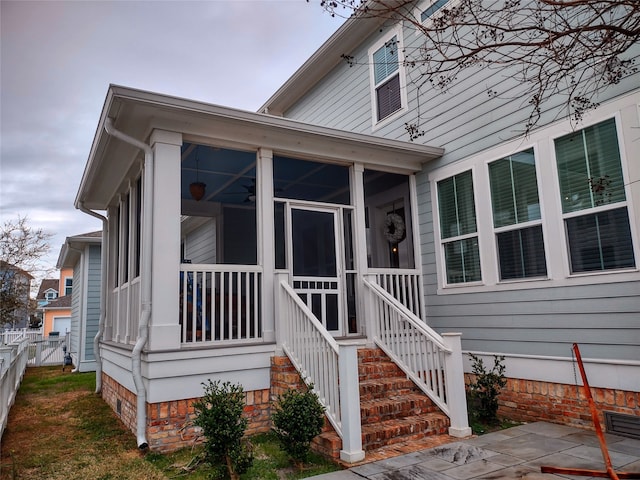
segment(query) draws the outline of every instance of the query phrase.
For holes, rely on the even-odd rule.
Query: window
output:
[[[500,159],[489,164],[489,174],[493,220],[496,238],[500,279],[504,280],[546,276],[547,272],[542,229],[534,150],[528,150]]]
[[[437,187],[441,239],[444,252],[446,275],[446,283],[450,284],[474,282],[481,281],[481,272],[473,186],[472,171],[467,171],[438,182]]]
[[[73,279],[71,278],[65,278],[65,288],[64,295],[70,295],[72,292],[72,287]]]
[[[598,124],[556,139],[555,148],[563,215],[568,243],[571,272],[576,273],[635,267],[635,261],[633,248],[615,120],[610,119]]]
[[[57,298],[57,292],[50,290],[45,293],[45,299],[48,301],[55,300],[53,299]]]
[[[402,47],[399,32],[396,32],[392,37],[385,40],[382,45],[375,46],[370,53],[370,61],[372,65],[373,91],[373,102],[376,108],[375,117],[375,123],[385,119],[401,109],[406,102],[403,97],[404,78],[402,77],[400,52]]]
[[[420,14],[420,22],[422,23],[429,18],[441,8],[446,4],[447,4],[448,0],[436,0],[429,3],[427,8],[423,8],[419,10]]]

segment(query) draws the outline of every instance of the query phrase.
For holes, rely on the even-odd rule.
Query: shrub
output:
[[[498,396],[501,390],[506,384],[504,360],[504,356],[494,356],[494,363],[493,367],[490,371],[486,368],[482,359],[473,354],[469,353],[472,362],[472,372],[474,376],[474,381],[468,385],[469,408],[472,420],[477,420],[490,424],[494,424],[498,423],[497,410],[498,412]]]
[[[279,396],[272,418],[275,432],[283,449],[293,460],[299,469],[307,458],[313,438],[321,432],[324,422],[324,408],[315,393],[310,390],[303,392],[296,390],[289,390]]]
[[[194,424],[202,428],[205,439],[205,458],[213,466],[222,466],[218,476],[223,476],[225,469],[231,479],[238,479],[240,474],[245,472],[252,464],[253,459],[249,442],[243,442],[243,438],[248,422],[246,418],[242,416],[244,405],[244,397],[243,388],[239,385],[231,385],[229,381],[224,383],[207,381],[209,383],[203,383],[205,394],[200,400],[194,403],[194,407],[196,414]]]

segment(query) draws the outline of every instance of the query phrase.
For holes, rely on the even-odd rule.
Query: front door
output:
[[[335,336],[342,336],[342,269],[340,264],[339,243],[335,232],[339,232],[337,211],[331,209],[291,206],[291,246],[292,284],[295,291],[330,333]]]

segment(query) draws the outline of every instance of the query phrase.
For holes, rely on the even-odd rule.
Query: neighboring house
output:
[[[40,285],[38,293],[36,299],[38,307],[42,307],[59,296],[59,279],[43,279]]]
[[[64,335],[71,330],[71,297],[74,273],[72,268],[61,268],[59,271],[59,278],[57,282],[57,292],[52,291],[53,281],[48,281],[49,286],[45,292],[45,299],[52,298],[39,308],[42,312],[42,333],[46,337],[52,332],[56,332],[60,335]],[[43,290],[41,285],[40,290]]]
[[[59,279],[42,279],[36,298],[36,302],[37,306],[36,315],[42,328],[43,323],[43,313],[42,307],[58,297],[59,287]]]
[[[2,313],[2,317],[0,320],[0,328],[7,328],[11,329],[22,328],[26,328],[29,324],[29,315],[30,287],[33,276],[20,268],[10,264],[4,261],[0,261],[0,309]]]
[[[334,381],[345,389],[359,384],[353,374],[353,348],[378,345],[449,415],[452,435],[469,434],[463,394],[457,391],[463,362],[451,332],[462,332],[462,349],[484,356],[505,355],[509,382],[502,399],[502,412],[523,420],[545,419],[589,428],[588,408],[576,399],[572,343],[580,344],[599,409],[640,417],[640,323],[640,237],[640,167],[636,146],[640,135],[638,75],[623,79],[598,101],[602,104],[576,127],[566,120],[545,121],[525,139],[515,133],[528,116],[515,104],[497,105],[482,98],[476,88],[487,89],[495,79],[470,68],[447,95],[425,95],[419,108],[431,112],[425,135],[408,143],[404,126],[416,115],[415,89],[399,59],[379,54],[388,46],[421,41],[405,24],[350,18],[260,110],[268,113],[253,113],[117,86],[109,88],[75,205],[95,217],[105,210],[105,318],[96,366],[98,387],[104,398],[138,436],[138,445],[174,449],[192,438],[188,425],[190,402],[202,394],[201,382],[209,379],[242,383],[256,430],[268,428],[269,401],[275,390],[271,376],[285,354],[321,394],[331,423],[342,436],[343,460],[361,459],[358,394],[335,397]],[[384,78],[368,68],[349,68],[343,53],[376,65],[393,59]],[[378,88],[388,82],[400,87],[399,96],[379,104]],[[611,180],[602,199],[587,189],[594,176]]]
[[[97,333],[100,319],[101,252],[102,232],[98,231],[67,237],[62,247],[58,259],[57,268],[73,270],[72,283],[74,287],[69,297],[71,309],[70,322],[69,352],[77,371],[82,372],[95,371],[94,339]]]

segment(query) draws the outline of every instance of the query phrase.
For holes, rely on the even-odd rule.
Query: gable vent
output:
[[[605,411],[604,414],[606,425],[606,430],[610,433],[633,438],[640,439],[640,416],[627,415],[614,412],[609,412]]]

